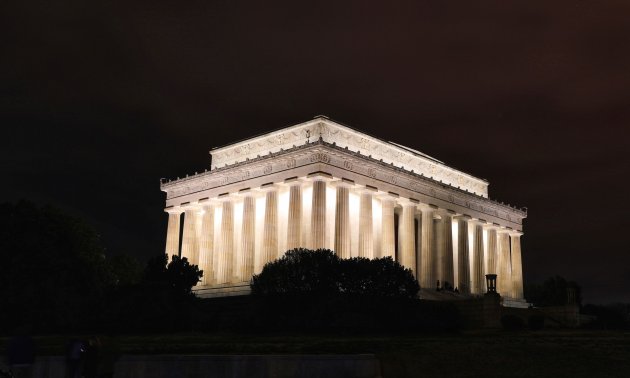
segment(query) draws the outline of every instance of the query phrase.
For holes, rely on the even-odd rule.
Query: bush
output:
[[[517,316],[513,315],[505,315],[501,317],[501,321],[502,327],[506,330],[512,331],[521,330],[523,329],[525,324],[524,323],[523,319]]]
[[[385,297],[415,298],[419,290],[419,285],[410,270],[403,267],[389,257],[376,259],[359,258],[341,259],[332,251],[323,249],[315,251],[299,248],[287,252],[282,258],[266,264],[261,273],[253,277],[251,283],[252,293],[256,295],[266,295],[283,294],[294,295],[313,294],[317,295],[328,294],[338,294]]]
[[[542,284],[537,284],[527,285],[525,288],[525,296],[529,302],[533,303],[536,307],[557,306],[563,306],[569,304],[575,304],[580,305],[582,300],[581,297],[581,287],[574,282],[568,281],[561,276],[557,276],[546,279]],[[574,303],[569,303],[570,296],[573,296]]]
[[[340,292],[348,294],[389,297],[402,297],[415,298],[419,290],[419,285],[410,269],[406,269],[389,257],[375,259],[359,258],[344,259],[340,261],[339,278],[339,286]]]
[[[331,250],[323,249],[314,251],[301,248],[297,248],[289,251],[281,258],[266,264],[259,275],[254,275],[251,282],[252,294],[259,295],[288,294],[301,294],[308,293],[315,294],[336,293],[339,289],[337,278],[337,273],[339,269],[339,259]]]

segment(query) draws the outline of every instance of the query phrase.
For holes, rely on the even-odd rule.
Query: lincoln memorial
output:
[[[419,295],[447,283],[457,288],[461,296],[481,295],[486,292],[486,274],[497,274],[496,285],[504,306],[524,307],[521,255],[521,239],[526,211],[488,198],[488,181],[458,170],[414,149],[368,135],[319,115],[312,120],[210,150],[211,166],[209,170],[173,180],[161,180],[161,190],[165,192],[167,217],[166,254],[186,257],[204,271],[203,280],[195,289],[198,295],[237,295],[246,293],[251,276],[260,272],[266,263],[282,256],[285,251],[297,247],[331,249],[342,258],[357,257],[375,258],[389,256],[413,271],[422,289]]]

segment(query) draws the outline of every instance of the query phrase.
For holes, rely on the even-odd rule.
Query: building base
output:
[[[501,302],[503,307],[522,308],[529,308],[530,304],[524,299],[519,299],[504,297],[502,297]]]
[[[251,293],[250,282],[239,282],[237,283],[229,283],[214,285],[195,286],[192,290],[195,295],[200,298],[211,298],[233,296],[239,296],[248,295]]]

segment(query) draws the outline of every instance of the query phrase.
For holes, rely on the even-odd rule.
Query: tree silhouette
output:
[[[388,297],[408,297],[412,298],[416,296],[419,290],[419,286],[418,282],[414,277],[412,271],[402,266],[390,257],[371,259],[356,257],[358,258],[344,259],[340,260],[339,279],[341,292],[350,294],[365,295]]]
[[[266,264],[260,274],[253,276],[251,285],[253,294],[294,294],[309,293],[314,294],[337,293],[339,289],[336,275],[338,270],[339,258],[331,251],[327,249],[311,250],[300,248],[287,251],[281,258]]]
[[[164,254],[150,259],[145,270],[144,277],[145,282],[151,285],[174,290],[176,294],[187,295],[191,295],[192,291],[192,287],[199,283],[204,271],[200,271],[197,265],[190,264],[186,257],[182,258],[178,256],[174,255],[171,262],[167,264],[168,259],[168,255]]]
[[[265,265],[261,273],[253,277],[251,284],[253,294],[258,295],[281,294],[340,294],[412,298],[416,296],[419,290],[419,286],[412,273],[390,258],[369,259],[363,258],[340,259],[334,252],[326,249],[314,250],[298,248],[286,252],[284,256]]]
[[[50,206],[39,206],[27,201],[21,201],[16,204],[5,203],[0,205],[0,275],[0,323],[4,327],[19,323],[54,325],[61,327],[68,327],[87,321],[87,313],[98,307],[105,292],[114,282],[115,278],[107,264],[103,247],[98,233],[82,220],[69,216]]]
[[[555,276],[547,279],[541,284],[527,285],[525,295],[526,299],[538,306],[560,306],[568,304],[569,296],[569,291],[573,291],[574,298],[577,305],[581,305],[581,289],[579,285],[560,276]]]

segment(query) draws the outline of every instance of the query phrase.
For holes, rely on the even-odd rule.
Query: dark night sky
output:
[[[0,125],[2,130],[0,199],[13,201],[22,198],[54,204],[84,218],[100,230],[110,253],[132,253],[142,259],[163,250],[166,224],[163,193],[159,190],[159,177],[176,177],[209,167],[208,149],[252,135],[324,115],[377,136],[415,148],[490,182],[490,197],[529,209],[523,241],[525,282],[537,282],[557,273],[583,285],[586,302],[630,301],[630,269],[628,184],[630,135],[630,4],[626,1],[419,1],[370,5],[367,1],[308,4],[303,2],[181,1],[112,2],[111,1],[5,1],[0,6]]]

